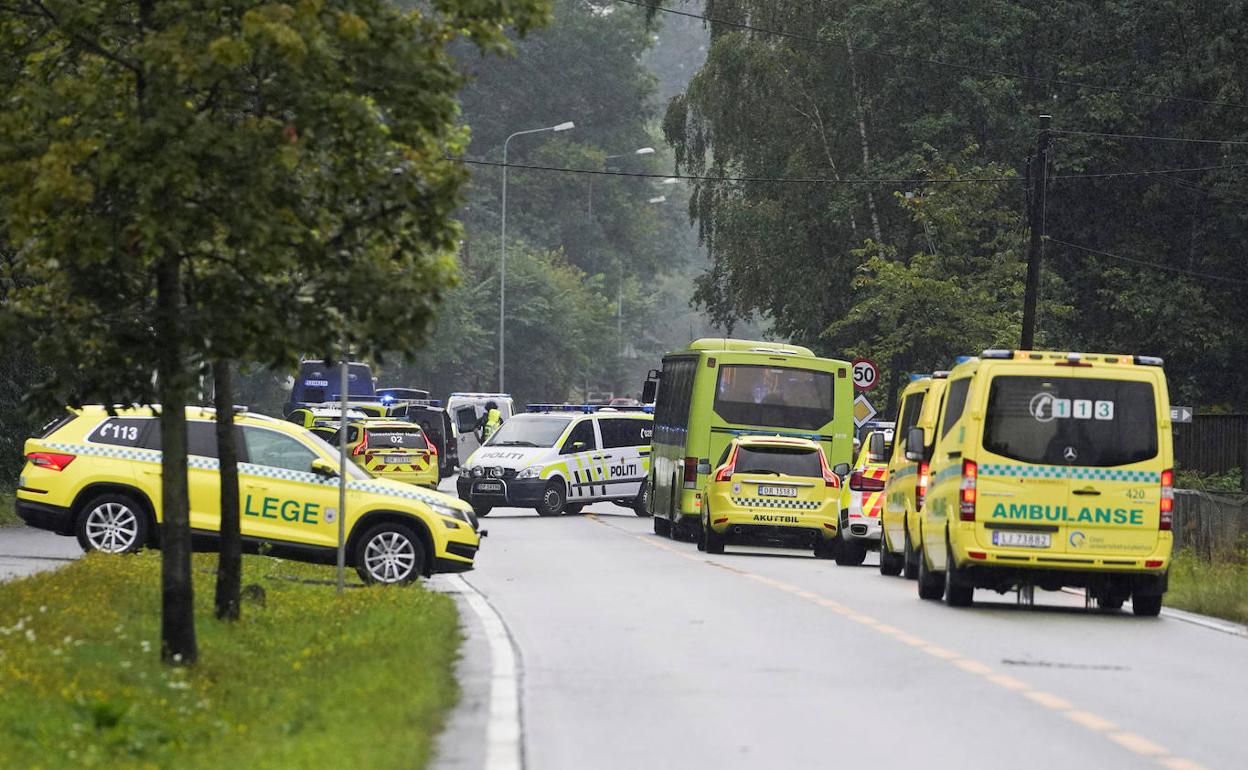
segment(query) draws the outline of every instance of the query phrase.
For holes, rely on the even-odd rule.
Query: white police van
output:
[[[480,446],[475,431],[476,422],[485,413],[487,404],[492,401],[496,404],[504,421],[510,418],[515,411],[513,399],[509,394],[478,392],[453,392],[445,403],[457,436],[459,457],[468,456]]]
[[[530,507],[543,516],[579,513],[590,502],[609,501],[632,509],[638,516],[647,516],[646,481],[649,471],[653,417],[649,408],[628,411],[592,405],[528,404],[528,412],[510,417],[494,435],[461,465],[457,486],[459,497],[470,503],[479,516],[487,515],[493,507]]]

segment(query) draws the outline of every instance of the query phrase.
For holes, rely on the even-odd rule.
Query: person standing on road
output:
[[[475,428],[478,437],[481,444],[484,445],[497,430],[501,425],[503,421],[498,405],[495,401],[490,401],[486,403],[485,411],[476,423]]]

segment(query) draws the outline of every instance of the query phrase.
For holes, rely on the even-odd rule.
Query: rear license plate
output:
[[[404,464],[409,463],[413,460],[411,456],[385,456],[384,460],[386,464]]]
[[[474,486],[474,491],[479,492],[503,492],[503,485],[501,482],[491,481],[486,481],[484,482],[479,482]]]
[[[993,544],[999,546],[1037,548],[1051,548],[1051,534],[1045,533],[993,531]]]
[[[759,486],[758,491],[760,496],[769,497],[780,497],[793,498],[797,497],[797,489],[793,487],[765,486]]]

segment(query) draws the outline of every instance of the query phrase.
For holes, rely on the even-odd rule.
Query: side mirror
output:
[[[658,384],[657,380],[650,379],[643,384],[641,399],[642,404],[650,404],[655,402],[657,395]]]
[[[851,466],[847,463],[842,462],[835,465],[832,470],[839,477],[843,478],[849,474],[851,470]]]
[[[906,445],[905,456],[908,461],[919,462],[925,460],[925,440],[923,428],[918,427],[912,427],[909,432],[906,439]]]
[[[337,466],[329,461],[319,458],[314,458],[311,463],[311,472],[319,476],[330,478],[336,478],[340,475]]]
[[[868,450],[869,454],[869,461],[873,463],[880,463],[886,461],[886,448],[885,435],[881,432],[876,432],[870,433]]]
[[[571,451],[576,452],[584,451],[587,446],[586,442],[582,441],[576,441],[571,443],[569,447]]]

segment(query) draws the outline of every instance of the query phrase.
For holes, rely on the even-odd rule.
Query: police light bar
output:
[[[975,360],[975,356],[964,355],[960,355],[955,358],[955,366],[959,365]],[[1010,356],[1005,356],[1003,357],[1007,358]]]
[[[1133,357],[1134,363],[1138,365],[1155,366],[1160,367],[1164,366],[1164,361],[1161,357],[1137,355]]]
[[[923,379],[927,379],[933,376],[929,373],[913,373],[909,375],[909,381],[914,382]]]
[[[1007,349],[989,349],[983,351],[980,356],[981,358],[988,359],[1012,359],[1015,351]]]

